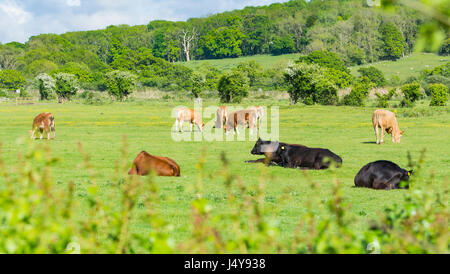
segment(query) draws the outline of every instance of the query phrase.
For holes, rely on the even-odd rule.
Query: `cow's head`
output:
[[[392,142],[396,143],[400,143],[402,137],[404,133],[404,131],[399,131],[394,133],[393,132],[392,138]]]
[[[259,155],[272,154],[276,152],[279,146],[279,142],[277,142],[265,141],[260,138],[259,138],[251,152],[251,154],[255,155]]]

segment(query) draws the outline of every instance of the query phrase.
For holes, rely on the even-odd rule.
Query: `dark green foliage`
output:
[[[20,89],[26,84],[26,80],[24,76],[20,72],[16,70],[12,70],[8,69],[9,70],[1,70],[0,73],[0,88],[2,88],[11,91],[17,91],[15,90]]]
[[[382,50],[384,51],[383,58],[390,60],[396,60],[402,57],[405,50],[405,41],[403,35],[393,23],[386,23],[381,26],[380,31],[382,37],[383,45]]]
[[[242,43],[242,39],[245,37],[237,27],[222,27],[215,29],[211,30],[208,34],[202,37],[199,42],[199,54],[205,57],[205,58],[216,59],[231,57],[238,57],[242,55],[242,52],[240,47]]]
[[[409,107],[413,106],[416,101],[422,97],[422,94],[420,90],[421,87],[419,83],[415,82],[412,83],[408,84],[402,86],[401,89],[404,96],[404,98],[401,103],[402,108],[403,107]]]
[[[365,100],[366,100],[369,93],[370,89],[374,87],[374,85],[367,77],[363,77],[360,79],[355,83],[353,85],[350,93],[344,97],[343,103],[344,105],[355,106],[365,106]]]
[[[136,79],[137,77],[133,74],[129,72],[125,71],[120,71],[116,70],[106,74],[105,81],[109,94],[115,97],[120,100],[126,99],[133,91],[136,86]]]
[[[241,103],[242,99],[248,96],[249,80],[245,73],[238,71],[230,72],[224,74],[220,79],[218,85],[218,89],[221,102],[226,103]]]
[[[72,96],[76,95],[76,93],[78,89],[78,81],[75,75],[64,73],[58,73],[54,75],[55,81],[55,91],[58,97],[60,102],[64,101],[65,100],[70,100]]]
[[[326,51],[314,51],[309,54],[310,55],[300,57],[299,62],[304,62],[310,64],[314,63],[324,67],[331,68],[349,73],[351,73],[345,64],[345,63],[340,57],[338,54]]]
[[[272,46],[271,44],[270,50],[273,55],[277,55],[286,54],[292,53],[296,51],[296,46],[294,41],[292,37],[288,36],[283,36],[281,37],[276,37],[272,42]]]
[[[203,92],[206,86],[206,84],[205,80],[201,74],[195,73],[192,76],[192,87],[191,91],[195,98],[199,98],[200,96]]]
[[[382,87],[386,85],[386,80],[384,75],[382,71],[372,66],[364,68],[360,68],[358,71],[361,75],[363,77],[367,77],[371,82],[375,84],[376,87]]]
[[[295,104],[301,99],[306,105],[311,105],[315,103],[327,105],[336,104],[338,99],[336,86],[333,82],[326,78],[326,68],[320,66],[316,64],[299,63],[288,68],[287,72],[284,74],[285,80],[288,86],[288,92],[293,103]]]
[[[390,101],[395,94],[396,96],[396,89],[394,88],[392,89],[390,89],[388,93],[381,95],[380,93],[376,92],[377,99],[378,103],[377,102],[377,107],[384,108],[388,108],[389,106],[389,99]]]
[[[440,48],[439,53],[441,55],[445,55],[445,56],[450,54],[450,38],[447,38],[443,43],[442,47]]]
[[[255,61],[252,60],[252,61],[241,63],[234,70],[239,71],[245,73],[249,79],[249,83],[250,87],[252,87],[256,85],[257,81],[259,81],[263,74],[263,69],[261,65]]]
[[[429,86],[429,90],[432,98],[431,101],[430,106],[444,106],[447,104],[448,98],[448,94],[449,89],[446,85],[440,84],[432,84]]]

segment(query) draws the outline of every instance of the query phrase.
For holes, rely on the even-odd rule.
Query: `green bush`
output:
[[[379,94],[381,93],[376,92],[377,99],[378,103],[377,102],[377,107],[384,108],[388,108],[389,106],[389,102],[396,93],[396,89],[394,88],[390,90],[389,91],[389,92],[383,95]]]
[[[370,90],[374,85],[367,77],[363,77],[363,78],[356,82],[352,87],[351,92],[347,95],[345,96],[343,101],[344,105],[355,106],[365,106],[365,101],[367,98]]]
[[[36,83],[37,81],[37,86],[39,90],[41,100],[46,100],[51,99],[55,97],[54,95],[56,86],[56,82],[50,75],[43,73],[38,75],[35,79]]]
[[[431,101],[430,106],[444,106],[447,104],[448,98],[448,92],[449,88],[445,85],[441,84],[432,84],[429,86],[429,90],[432,98]]]
[[[415,82],[412,82],[414,83],[403,85],[401,88],[404,98],[401,103],[402,108],[403,107],[410,107],[414,105],[414,103],[422,97],[422,94],[420,90],[421,87],[419,83]]]
[[[72,96],[76,95],[76,93],[78,90],[78,83],[77,79],[74,75],[65,73],[58,73],[54,75],[55,81],[55,90],[60,102],[61,102],[65,100],[70,100]]]
[[[15,91],[24,87],[26,83],[26,80],[22,73],[16,70],[12,70],[8,69],[6,70],[0,70],[0,88],[2,88],[6,89],[10,91]]]
[[[336,69],[337,70],[343,71],[347,73],[351,73],[345,64],[345,63],[340,57],[339,55],[333,52],[325,51],[314,51],[309,54],[305,56],[300,57],[298,61],[299,63],[304,62],[308,64],[317,64],[323,67]]]
[[[82,93],[80,97],[83,99],[83,104],[90,105],[102,105],[106,104],[111,103],[111,100],[110,99],[105,97],[102,93],[98,92],[90,91],[84,91],[86,92]]]
[[[193,95],[195,98],[199,98],[203,92],[206,86],[206,84],[205,80],[202,75],[198,73],[194,73],[192,76],[192,87],[191,91]]]
[[[365,68],[361,68],[357,71],[361,74],[361,77],[367,77],[370,81],[374,83],[376,87],[382,87],[386,85],[386,80],[384,75],[382,71],[372,66]]]
[[[288,88],[288,92],[293,103],[295,104],[301,99],[306,105],[311,105],[315,103],[328,105],[337,103],[338,98],[336,85],[329,79],[327,79],[326,74],[327,69],[315,64],[299,63],[289,67],[284,75]]]
[[[229,72],[224,74],[220,79],[218,85],[218,90],[221,102],[226,103],[231,103],[229,102],[237,103],[241,102],[243,98],[247,97],[249,93],[248,94],[249,84],[249,79],[245,73],[238,71]]]
[[[115,97],[120,100],[126,99],[133,91],[136,87],[136,81],[137,77],[133,74],[129,72],[125,71],[119,71],[118,70],[107,73],[105,78],[106,80],[106,84],[109,94]]]

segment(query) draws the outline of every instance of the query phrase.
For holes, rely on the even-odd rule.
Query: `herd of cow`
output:
[[[296,169],[311,169],[320,170],[327,169],[332,165],[338,168],[342,166],[343,159],[330,150],[321,148],[311,148],[301,145],[270,141],[265,141],[259,138],[251,152],[254,155],[264,155],[264,158],[246,163],[262,163],[268,166],[277,166]],[[377,189],[391,189],[408,188],[407,183],[412,172],[401,168],[394,163],[387,161],[376,161],[365,166],[359,171],[354,180],[356,187],[363,187]],[[264,115],[264,107],[254,107],[229,113],[224,105],[217,110],[216,128],[223,128],[226,134],[231,132],[239,134],[238,125],[242,125],[244,129],[249,126],[251,135],[254,129],[257,134]],[[167,157],[154,156],[143,150],[135,159],[128,174],[133,175],[145,176],[152,172],[159,176],[181,176],[180,167],[175,161]],[[403,133],[399,127],[394,113],[386,110],[378,110],[373,113],[372,121],[378,144],[383,144],[385,132],[392,135],[393,143],[399,143]],[[35,139],[35,135],[38,129],[42,140],[44,131],[48,134],[46,139],[50,139],[51,132],[53,132],[53,138],[56,138],[55,127],[55,116],[50,113],[42,113],[35,117],[31,133],[31,138]],[[189,122],[191,133],[195,124],[201,132],[205,128],[200,114],[190,108],[179,108],[176,114],[176,131],[183,131],[183,122]],[[381,140],[379,134],[379,128],[381,128]]]

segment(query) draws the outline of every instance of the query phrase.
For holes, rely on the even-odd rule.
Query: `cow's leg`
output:
[[[376,135],[376,143],[379,144],[380,144],[379,137],[379,130],[378,126],[375,126],[374,128]]]
[[[381,139],[380,144],[383,144],[384,142],[385,128],[381,127]]]
[[[32,131],[31,135],[31,139],[34,139],[35,133],[36,132],[36,128],[35,127]]]
[[[56,131],[54,127],[52,128],[54,137],[52,138],[56,139]]]
[[[179,123],[180,128],[180,132],[183,133],[183,120],[180,120]]]
[[[179,132],[178,127],[178,119],[177,119],[175,124],[176,128],[176,132],[178,133]]]
[[[42,128],[38,129],[40,130],[40,138],[42,141],[43,137],[43,129]]]
[[[192,121],[190,124],[190,132],[194,131],[193,130],[193,126],[194,124]]]

